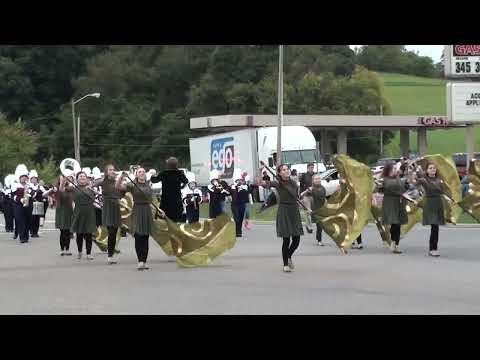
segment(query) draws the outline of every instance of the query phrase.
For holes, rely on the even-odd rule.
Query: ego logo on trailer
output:
[[[224,138],[213,140],[211,143],[210,161],[211,165],[211,170],[219,170],[221,178],[230,178],[233,176],[234,168],[234,140],[233,136],[228,138]]]

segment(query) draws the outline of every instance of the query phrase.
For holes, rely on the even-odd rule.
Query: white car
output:
[[[338,170],[336,169],[330,169],[320,174],[322,187],[323,186],[326,190],[326,195],[327,197],[331,195],[337,191],[339,189],[340,185],[340,181],[338,177]]]

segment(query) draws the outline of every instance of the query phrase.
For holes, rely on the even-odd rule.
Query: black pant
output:
[[[186,220],[187,220],[189,224],[199,222],[199,208],[196,209],[192,206],[187,206],[186,211]]]
[[[101,226],[102,224],[102,210],[97,208],[95,208],[95,212],[96,224],[97,228]]]
[[[361,234],[357,237],[356,241],[358,245],[361,245],[362,243],[362,236]]]
[[[134,235],[135,239],[135,247],[138,260],[138,262],[146,262],[147,260],[149,248],[149,235],[142,235],[136,234]]]
[[[246,208],[246,204],[244,203],[234,203],[236,204],[232,204],[232,212],[236,226],[236,235],[238,236],[242,236],[242,227]]]
[[[20,237],[20,241],[25,242],[29,240],[29,231],[30,215],[29,208],[25,207],[21,204],[15,203],[14,207],[15,217],[15,233]]]
[[[434,251],[438,250],[438,246],[439,230],[439,225],[431,225],[431,231],[429,245],[430,251]]]
[[[108,242],[107,246],[108,250],[108,257],[112,257],[114,254],[114,252],[116,244],[116,236],[118,229],[117,227],[107,227],[108,233]]]
[[[81,253],[82,253],[83,245],[83,239],[85,239],[86,250],[86,254],[89,255],[91,254],[92,245],[93,241],[92,238],[92,234],[89,233],[85,234],[79,234],[77,233],[76,237],[78,252]]]
[[[392,224],[390,227],[391,240],[397,245],[399,245],[400,238],[401,226],[400,224]]]
[[[320,224],[318,223],[316,223],[316,238],[317,242],[321,242],[322,240],[322,234],[323,230]]]
[[[44,201],[43,200],[44,206],[44,214],[39,217],[43,218],[41,217],[46,218],[46,214],[48,209],[49,204],[48,200]]]
[[[61,229],[60,232],[60,246],[62,251],[64,250],[68,251],[69,250],[70,242],[70,230],[66,229]]]
[[[12,232],[14,229],[14,213],[13,204],[12,202],[9,198],[8,200],[4,200],[3,210],[5,219],[5,231],[8,232]]]
[[[292,241],[290,244],[290,238],[283,238],[282,253],[282,255],[284,266],[288,266],[288,259],[290,259],[297,248],[298,248],[300,240],[300,236],[294,236],[293,238],[292,236]]]
[[[33,215],[31,216],[30,227],[30,231],[31,235],[38,235],[39,228],[40,222],[40,215]]]

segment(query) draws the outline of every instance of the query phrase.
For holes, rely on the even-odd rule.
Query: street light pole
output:
[[[77,156],[77,135],[76,128],[77,128],[75,116],[75,102],[73,98],[72,97],[71,104],[72,110],[73,128],[74,146],[74,156],[77,161],[79,161],[78,157]]]
[[[94,97],[98,99],[101,95],[100,93],[91,93],[93,94],[88,94],[77,100],[76,101],[72,98],[71,104],[72,106],[73,131],[74,141],[74,148],[75,158],[79,163],[80,161],[80,116],[78,117],[78,121],[76,121],[75,116],[75,104],[76,104],[88,97]]]
[[[277,166],[282,163],[282,137],[283,115],[283,70],[284,50],[284,46],[280,44],[279,49],[279,66],[278,89],[278,114],[277,137]]]

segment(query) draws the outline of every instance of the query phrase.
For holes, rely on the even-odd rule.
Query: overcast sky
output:
[[[433,59],[435,63],[439,62],[441,57],[444,46],[445,45],[406,45],[406,48],[411,51],[418,51],[419,55],[424,56],[429,56]],[[360,45],[350,45],[351,48],[362,46]]]

